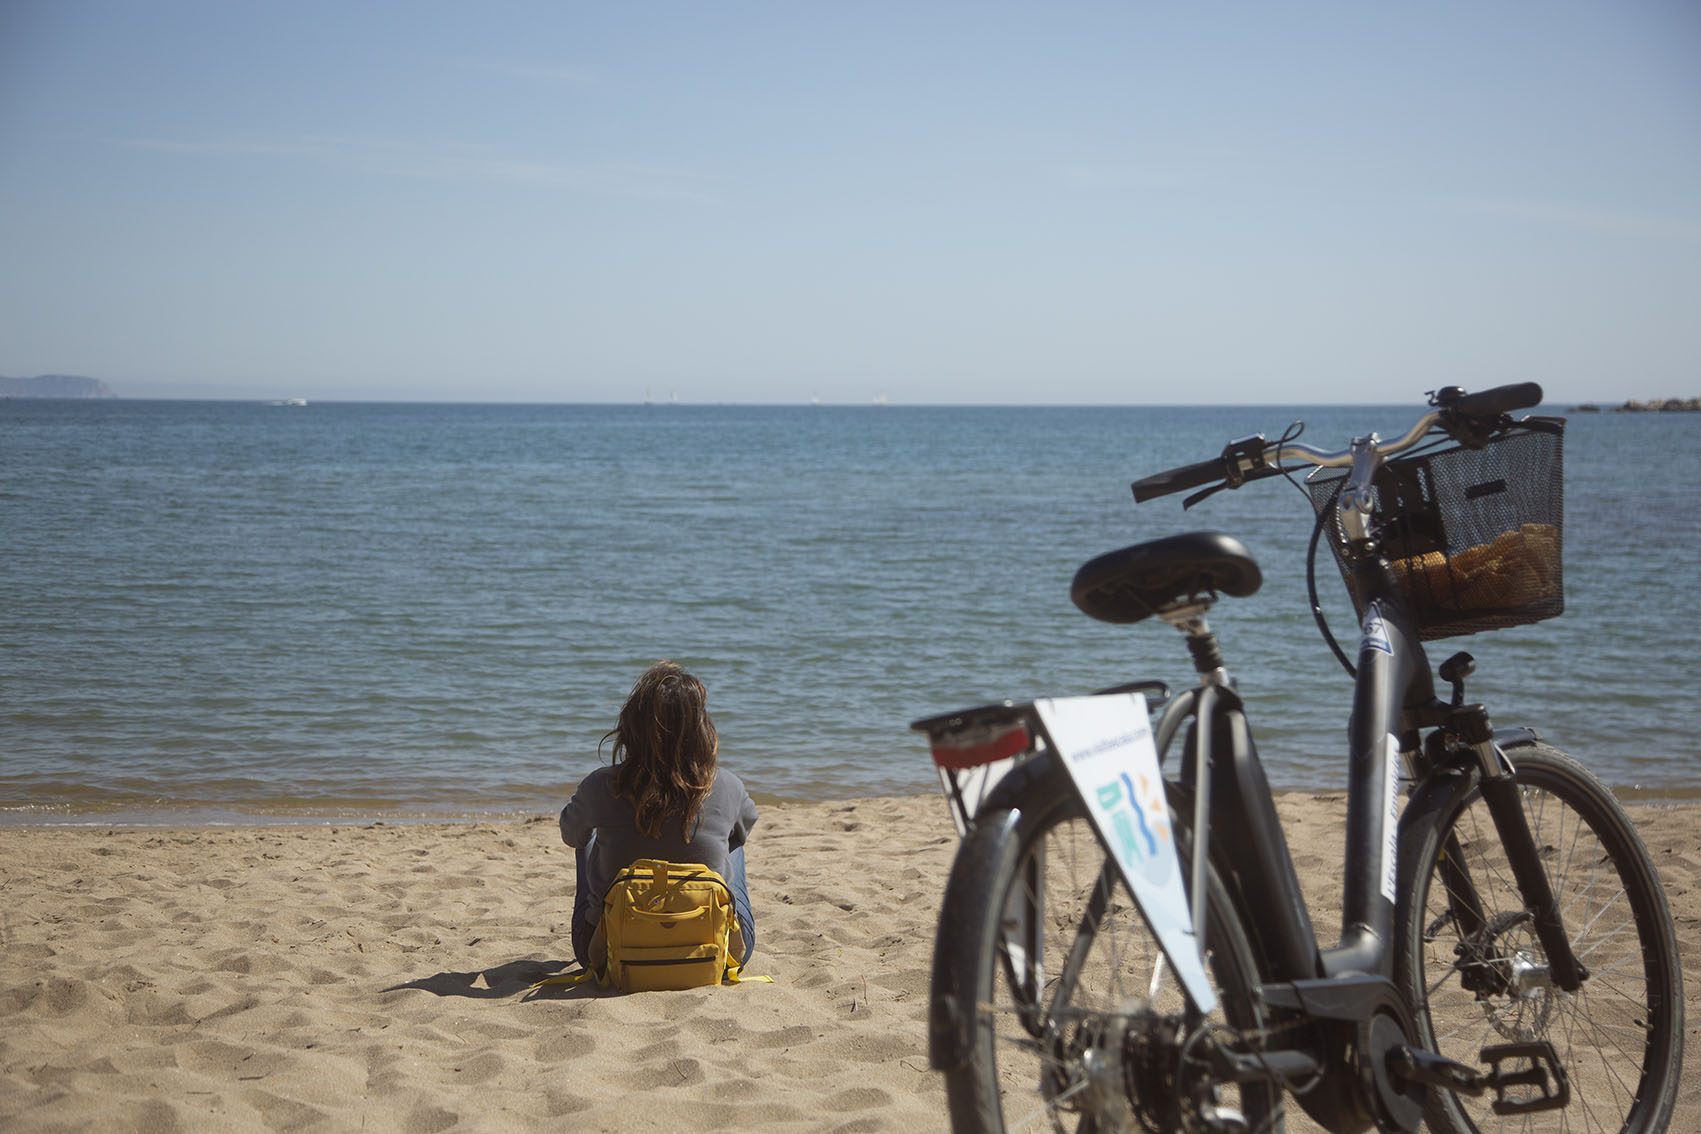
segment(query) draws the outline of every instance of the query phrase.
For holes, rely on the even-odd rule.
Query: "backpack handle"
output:
[[[633,905],[628,912],[635,916],[658,921],[684,921],[705,916],[710,912],[708,907],[700,906],[676,913],[671,912],[647,910]]]

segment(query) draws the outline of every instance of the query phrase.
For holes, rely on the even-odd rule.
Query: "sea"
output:
[[[764,801],[927,793],[938,781],[915,719],[985,702],[1082,693],[1141,678],[1186,685],[1190,669],[1181,636],[1157,621],[1118,627],[1085,618],[1068,598],[1075,568],[1099,552],[1187,530],[1218,529],[1239,536],[1263,565],[1263,590],[1210,611],[1275,787],[1332,790],[1344,786],[1350,681],[1314,626],[1304,575],[1312,512],[1302,492],[1278,478],[1219,493],[1185,511],[1178,496],[1135,505],[1131,480],[1218,453],[1231,438],[1303,427],[1306,442],[1340,449],[1356,434],[1403,434],[1422,406],[1013,407],[399,404],[10,399],[0,407],[0,824],[142,825],[507,819],[552,813],[610,752],[604,738],[635,678],[653,660],[676,659],[706,682],[724,762]],[[1574,413],[1552,405],[1539,412],[1565,416],[1565,614],[1542,623],[1430,644],[1434,662],[1467,647],[1479,664],[1467,690],[1503,725],[1530,724],[1629,799],[1701,798],[1701,700],[1694,692],[1701,569],[1701,414]],[[1335,632],[1357,641],[1338,572],[1326,561],[1317,571]]]

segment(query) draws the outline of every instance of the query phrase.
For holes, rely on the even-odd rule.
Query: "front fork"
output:
[[[1546,955],[1553,984],[1565,992],[1575,992],[1589,974],[1572,949],[1541,855],[1528,822],[1521,791],[1508,757],[1494,745],[1487,712],[1480,704],[1457,707],[1450,716],[1449,731],[1475,752],[1479,768],[1479,791],[1489,811],[1534,930]],[[1443,873],[1466,937],[1482,934],[1487,927],[1455,835],[1449,834],[1444,857]]]

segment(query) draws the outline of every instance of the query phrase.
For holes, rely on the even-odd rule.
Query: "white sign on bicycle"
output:
[[[1086,807],[1087,814],[1120,870],[1155,938],[1201,1011],[1214,1010],[1217,1000],[1205,973],[1201,945],[1194,929],[1144,696],[1137,694],[1035,700],[1034,706]]]

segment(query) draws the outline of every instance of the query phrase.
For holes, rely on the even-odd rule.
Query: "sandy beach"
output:
[[[937,907],[957,839],[941,799],[924,797],[766,806],[749,850],[749,871],[760,936],[751,969],[774,982],[621,997],[591,986],[539,995],[531,983],[570,967],[571,851],[560,844],[553,817],[518,823],[221,828],[0,828],[0,1126],[9,1131],[341,1131],[758,1129],[780,1131],[939,1131],[947,1128],[939,1077],[926,1068],[925,1007]],[[1701,1058],[1701,810],[1631,807],[1666,881],[1685,960],[1688,1067]],[[1339,794],[1284,795],[1280,803],[1308,895],[1325,908],[1338,881],[1344,802]],[[1689,1072],[1672,1130],[1701,1130],[1701,1077]]]

